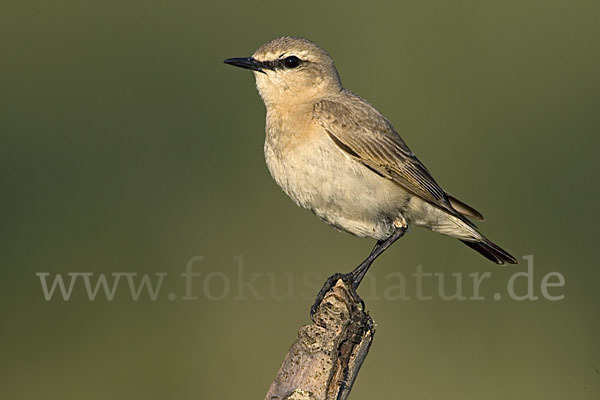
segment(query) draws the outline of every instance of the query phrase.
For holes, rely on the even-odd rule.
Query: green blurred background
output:
[[[272,181],[263,161],[264,111],[250,73],[222,64],[224,58],[250,55],[261,43],[283,34],[304,36],[318,43],[332,54],[345,86],[362,95],[384,113],[447,190],[485,213],[483,232],[519,257],[533,253],[536,296],[544,274],[560,271],[567,284],[550,292],[565,295],[562,301],[493,301],[416,301],[414,284],[407,282],[408,301],[382,299],[387,275],[401,271],[407,278],[421,264],[427,272],[492,273],[481,294],[504,293],[509,276],[527,265],[500,269],[454,240],[416,229],[376,262],[369,284],[361,289],[379,329],[351,398],[471,399],[600,398],[600,384],[598,240],[598,134],[600,130],[600,7],[598,1],[421,1],[417,2],[251,1],[4,1],[0,7],[0,89],[1,263],[0,398],[97,399],[134,399],[263,398],[300,325],[308,322],[308,310],[319,283],[335,271],[348,271],[370,252],[372,242],[336,232],[294,205]],[[145,294],[134,302],[124,281],[111,302],[100,296],[90,302],[80,281],[69,300],[45,300],[36,272],[169,273],[155,302]],[[203,256],[193,269],[203,275],[193,280],[195,301],[181,301],[186,286],[181,275],[189,258]],[[242,256],[244,279],[260,274],[253,285],[264,300],[256,299],[248,289],[239,297],[237,256]],[[291,298],[275,299],[273,289],[280,295],[291,292]]]

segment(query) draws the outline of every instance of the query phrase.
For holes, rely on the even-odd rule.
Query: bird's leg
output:
[[[387,239],[378,241],[368,257],[358,266],[351,272],[346,274],[337,273],[329,277],[317,295],[316,300],[311,309],[310,316],[313,317],[318,307],[325,295],[335,284],[340,279],[352,286],[353,294],[362,302],[362,301],[356,292],[356,290],[372,264],[375,260],[379,256],[396,241],[406,233],[408,227],[405,220],[403,219],[399,222],[395,222],[396,229],[392,235]]]
[[[349,277],[349,281],[352,285],[353,289],[357,289],[368,270],[377,257],[378,257],[396,241],[404,235],[407,229],[406,227],[401,227],[396,229],[390,237],[382,241],[378,241],[371,253],[363,262],[347,275]]]

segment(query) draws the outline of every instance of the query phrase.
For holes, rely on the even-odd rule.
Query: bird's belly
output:
[[[410,195],[396,184],[378,175],[344,153],[334,145],[328,137],[312,140],[282,151],[267,140],[265,144],[265,155],[267,164],[273,178],[290,198],[297,204],[312,211],[322,220],[339,230],[345,231],[360,237],[369,237],[381,240],[389,237],[394,230],[393,220],[401,215],[402,208],[409,201]]]

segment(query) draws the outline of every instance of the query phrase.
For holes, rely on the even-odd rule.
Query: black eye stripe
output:
[[[295,56],[290,56],[286,58],[263,62],[263,65],[267,68],[272,70],[293,69],[298,67],[308,62]]]

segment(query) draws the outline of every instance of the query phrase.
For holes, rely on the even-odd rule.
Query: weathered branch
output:
[[[364,311],[363,303],[341,278],[324,296],[316,311],[313,324],[301,327],[297,338],[287,354],[280,369],[267,394],[266,400],[342,400],[347,399],[360,368],[369,350],[374,335],[374,324],[370,316]]]

